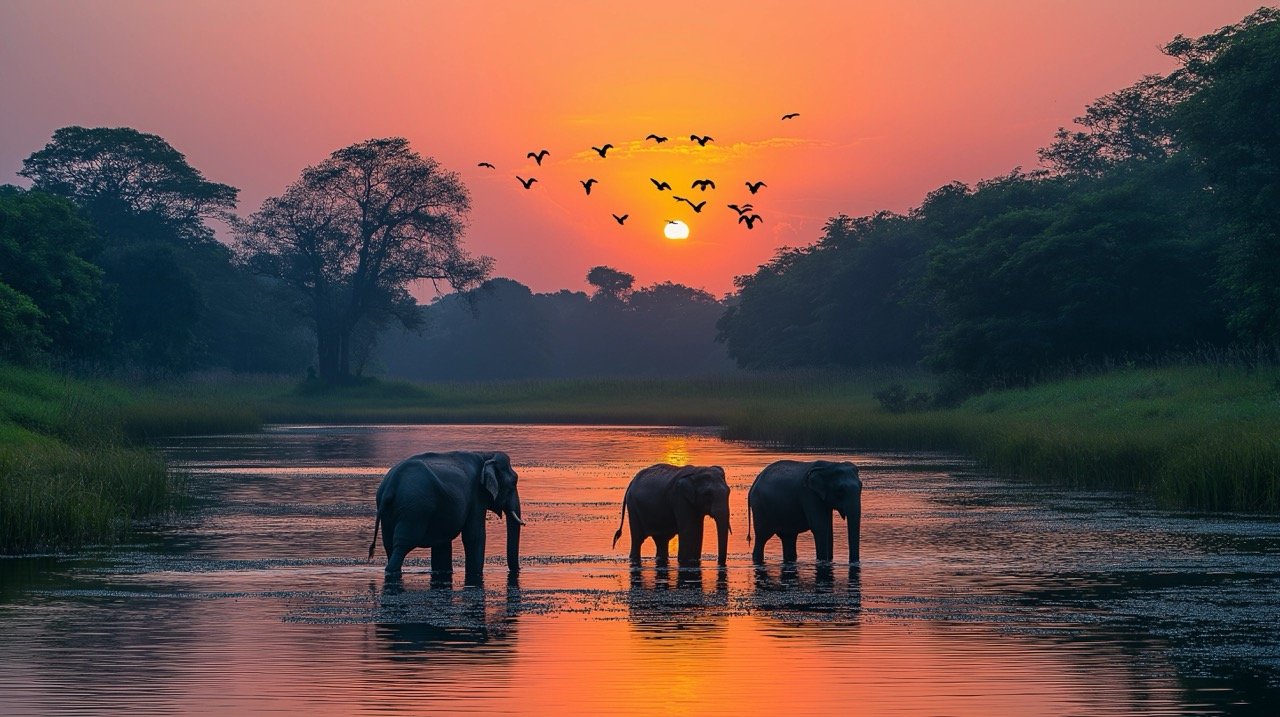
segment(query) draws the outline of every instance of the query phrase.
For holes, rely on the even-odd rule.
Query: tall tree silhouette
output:
[[[478,284],[489,274],[491,259],[469,257],[461,247],[465,215],[469,208],[469,196],[457,174],[442,170],[436,161],[413,152],[405,138],[371,139],[336,151],[322,162],[309,168],[279,196],[266,200],[260,210],[236,227],[243,259],[253,270],[280,279],[300,294],[316,335],[319,376],[332,383],[352,377],[353,334],[362,323],[396,320],[408,327],[419,317],[407,292],[410,281],[427,279],[462,291]]]
[[[592,296],[593,300],[601,300],[613,302],[622,302],[634,284],[635,277],[628,273],[606,266],[602,265],[591,268],[586,276],[587,282],[596,288]]]

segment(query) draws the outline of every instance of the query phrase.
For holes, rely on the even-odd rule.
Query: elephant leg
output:
[[[475,525],[469,525],[462,531],[462,536],[465,558],[465,586],[479,586],[483,584],[483,569],[485,558],[485,541],[486,537],[483,514],[481,514]]]
[[[432,554],[431,561],[431,570],[433,577],[442,578],[446,578],[452,575],[453,570],[452,555],[452,543],[448,542],[435,545],[431,547]]]
[[[795,563],[797,560],[797,534],[786,534],[784,535],[779,535],[783,550],[783,563]]]
[[[630,523],[631,546],[630,547],[630,560],[633,565],[639,565],[641,561],[641,547],[644,541],[647,537],[638,523],[635,511],[632,511]]]
[[[767,541],[772,537],[772,533],[761,533],[757,527],[756,541],[753,547],[752,556],[753,565],[764,565],[764,552]]]
[[[664,566],[669,564],[669,556],[670,536],[653,536],[656,551],[655,556],[655,564]]]
[[[814,538],[816,559],[820,561],[829,562],[833,560],[833,515],[829,512],[811,524],[812,532]]]
[[[403,546],[395,545],[390,548],[388,560],[384,572],[387,577],[398,576],[401,574],[403,562],[409,550],[409,549]]]

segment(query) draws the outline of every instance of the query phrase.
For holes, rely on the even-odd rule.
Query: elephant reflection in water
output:
[[[663,463],[644,468],[634,476],[624,494],[620,523],[613,539],[615,547],[622,534],[622,525],[630,511],[630,560],[633,565],[639,565],[641,544],[650,537],[656,545],[656,564],[665,566],[669,560],[669,541],[678,536],[678,561],[681,566],[693,567],[700,564],[703,541],[704,517],[711,517],[717,526],[717,562],[721,567],[726,564],[728,536],[730,532],[728,503],[730,490],[722,468],[718,466],[676,466]]]
[[[672,569],[659,564],[652,572],[633,569],[630,574],[630,589],[627,594],[628,618],[633,629],[655,639],[670,639],[676,635],[723,633],[728,617],[729,596],[726,570],[715,570],[716,577],[713,583],[704,585],[704,570],[694,567]]]
[[[490,603],[486,591],[480,590],[455,591],[451,588],[414,591],[405,589],[400,581],[385,581],[379,600],[378,621],[374,627],[379,646],[389,652],[392,659],[398,661],[429,661],[444,653],[466,653],[478,646],[485,646],[484,650],[475,653],[478,659],[491,660],[496,656],[514,657],[516,629],[520,608],[520,591],[517,583],[513,580],[508,583],[506,602],[495,605]],[[370,582],[370,591],[376,591],[376,586]]]

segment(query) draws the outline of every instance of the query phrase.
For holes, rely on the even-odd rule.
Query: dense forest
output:
[[[1232,347],[1273,352],[1280,338],[1280,36],[1280,12],[1263,8],[1232,27],[1195,39],[1177,37],[1163,49],[1180,64],[1171,74],[1149,76],[1090,105],[1074,130],[1062,129],[1040,154],[1044,169],[1012,172],[971,186],[954,183],[938,188],[908,213],[832,218],[820,240],[807,248],[783,250],[753,274],[737,278],[738,296],[717,327],[737,363],[754,369],[815,365],[859,366],[922,363],[969,386],[1028,381],[1061,368],[1158,359],[1173,353]]]
[[[400,377],[449,380],[597,375],[685,375],[807,366],[926,366],[949,377],[961,393],[996,384],[1024,383],[1063,369],[1146,361],[1203,350],[1273,351],[1280,342],[1280,26],[1280,11],[1263,8],[1234,25],[1200,38],[1177,37],[1163,48],[1178,66],[1098,99],[1039,152],[1043,167],[978,182],[940,186],[909,212],[833,217],[814,245],[781,251],[754,273],[736,278],[737,292],[721,301],[698,289],[666,282],[636,289],[626,272],[598,266],[587,277],[593,291],[536,294],[513,280],[492,278],[492,260],[470,257],[458,246],[469,197],[459,179],[395,138],[370,140],[335,152],[245,220],[235,215],[238,190],[206,179],[162,138],[126,128],[62,128],[22,166],[31,188],[0,187],[0,360],[19,364],[167,373],[212,368],[301,374],[309,365],[334,382],[381,370]],[[457,291],[420,307],[407,290],[416,279],[441,280]],[[378,172],[402,184],[385,196],[354,196]],[[232,227],[233,246],[216,240],[213,221]],[[425,198],[406,209],[394,205],[401,196]],[[381,226],[351,218],[383,215]],[[412,207],[442,207],[428,216]]]

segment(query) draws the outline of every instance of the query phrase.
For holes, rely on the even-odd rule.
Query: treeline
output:
[[[1059,369],[1149,358],[1209,347],[1275,347],[1280,341],[1280,26],[1280,11],[1263,8],[1236,24],[1200,38],[1177,37],[1163,49],[1180,63],[1170,74],[1149,76],[1090,105],[1074,130],[1063,129],[1040,153],[1045,170],[1012,173],[970,186],[955,182],[929,193],[920,206],[904,214],[888,213],[830,219],[820,240],[810,247],[784,250],[752,274],[736,278],[738,295],[717,326],[732,358],[745,368],[924,364],[953,378],[952,386],[962,392],[998,383],[1022,383]]]
[[[421,331],[391,330],[379,340],[376,361],[380,369],[393,376],[417,380],[450,380],[555,378],[593,376],[699,376],[734,371],[723,345],[714,342],[715,326],[725,307],[706,291],[668,282],[635,289],[632,275],[604,266],[593,268],[586,277],[593,288],[591,295],[581,292],[534,293],[527,287],[511,279],[493,278],[472,291],[449,295],[421,309]]]
[[[169,373],[199,368],[224,368],[239,371],[301,371],[310,359],[311,345],[304,323],[275,283],[239,267],[230,248],[216,241],[207,221],[223,218],[236,206],[237,189],[207,180],[162,138],[127,128],[66,127],[57,131],[49,144],[26,159],[20,174],[32,181],[32,189],[0,185],[0,362]]]

